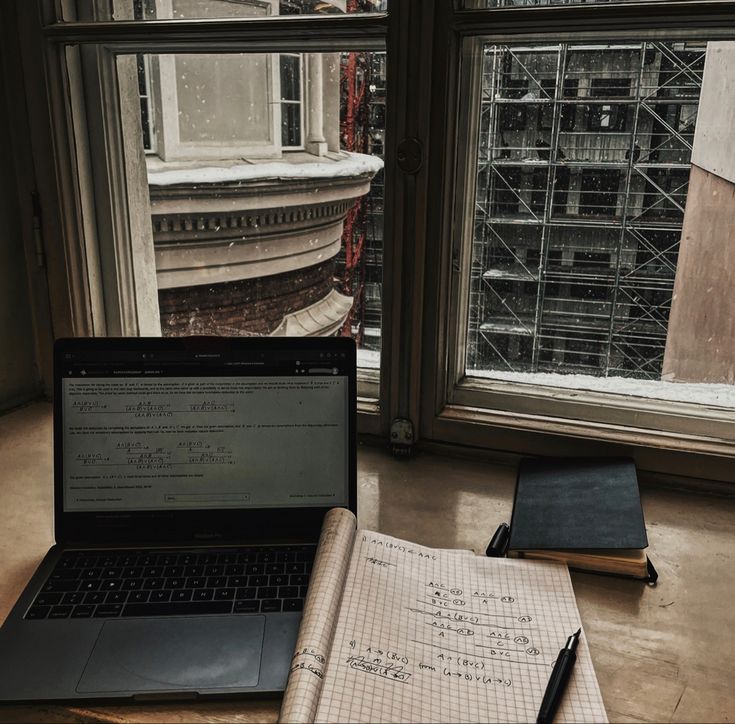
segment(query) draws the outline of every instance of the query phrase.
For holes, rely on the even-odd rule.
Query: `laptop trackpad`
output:
[[[251,687],[258,684],[265,620],[264,616],[219,616],[212,617],[112,620],[105,622],[77,687],[79,693],[172,691]]]

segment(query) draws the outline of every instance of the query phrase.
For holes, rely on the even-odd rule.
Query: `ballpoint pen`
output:
[[[576,660],[576,650],[581,629],[579,629],[568,638],[565,647],[560,651],[551,674],[540,708],[537,719],[537,724],[551,724],[563,696],[574,664]]]

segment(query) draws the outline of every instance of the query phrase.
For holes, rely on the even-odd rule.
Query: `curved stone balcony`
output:
[[[217,166],[149,160],[148,169],[157,277],[164,333],[183,334],[201,331],[202,319],[207,319],[206,328],[214,332],[233,333],[233,322],[240,333],[275,334],[334,334],[349,313],[351,299],[337,293],[333,286],[334,259],[340,250],[345,217],[357,198],[369,192],[371,178],[382,166],[381,160],[367,155],[340,153],[318,158],[305,153],[291,154],[288,162],[232,163]],[[265,280],[269,291],[266,325],[263,313],[256,323],[253,312]],[[189,323],[181,315],[184,296],[198,299],[194,317]],[[294,301],[294,279],[301,280],[308,270],[309,289]],[[233,296],[243,300],[239,308],[233,308]],[[284,283],[282,293],[278,293],[279,279]],[[207,295],[200,292],[204,286],[210,287]]]

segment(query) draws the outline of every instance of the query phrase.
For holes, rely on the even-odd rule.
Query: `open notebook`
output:
[[[358,722],[535,721],[556,656],[570,634],[582,627],[567,567],[560,564],[474,556],[471,552],[432,549],[369,531],[356,530],[355,516],[347,510],[333,509],[325,519],[280,718],[282,722]],[[577,650],[578,659],[555,722],[607,722],[607,718],[584,634]]]

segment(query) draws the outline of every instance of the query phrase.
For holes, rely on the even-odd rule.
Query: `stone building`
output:
[[[164,335],[198,334],[327,335],[340,331],[354,299],[336,289],[334,261],[340,250],[345,216],[355,200],[369,192],[371,179],[383,167],[380,158],[340,150],[340,61],[337,53],[233,53],[215,54],[138,56],[139,91],[151,210],[161,328]],[[275,0],[241,0],[235,3],[212,0],[148,0],[137,9],[147,17],[169,18],[278,15],[283,5]],[[338,12],[345,3],[320,3]]]

